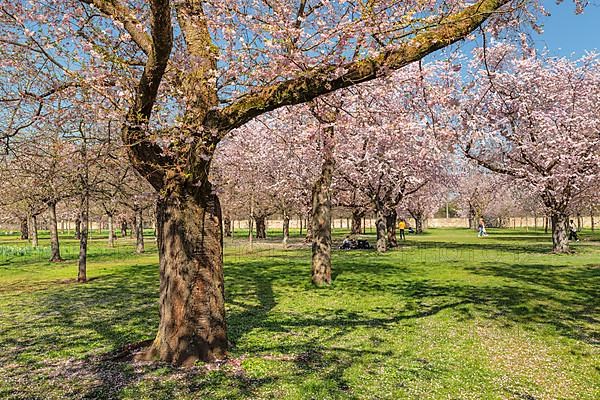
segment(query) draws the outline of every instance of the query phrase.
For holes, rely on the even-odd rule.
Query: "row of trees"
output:
[[[83,159],[102,156],[92,150],[87,129],[79,129],[81,115],[96,128],[118,120],[121,143],[133,168],[151,185],[158,197],[156,211],[160,269],[160,322],[156,338],[144,357],[188,365],[199,359],[210,361],[224,357],[227,349],[222,249],[222,215],[217,191],[211,181],[218,144],[233,139],[235,129],[270,132],[258,146],[269,146],[286,132],[299,136],[312,132],[305,141],[317,150],[314,158],[301,159],[311,184],[303,189],[309,192],[313,241],[313,282],[328,283],[331,278],[330,247],[331,192],[336,169],[347,186],[343,199],[372,206],[378,213],[379,249],[385,249],[387,225],[396,204],[447,174],[441,166],[451,143],[459,142],[464,154],[484,167],[501,172],[482,149],[489,141],[471,134],[480,130],[467,119],[490,108],[490,117],[513,109],[492,109],[495,102],[486,98],[504,94],[491,82],[487,92],[478,80],[468,91],[454,90],[457,72],[449,62],[431,76],[422,71],[414,82],[415,67],[405,74],[412,82],[404,87],[392,73],[467,37],[480,28],[493,34],[517,30],[521,24],[535,23],[535,15],[543,9],[536,1],[496,0],[430,2],[283,0],[176,1],[50,0],[41,3],[19,0],[1,5],[0,22],[1,52],[0,56],[3,129],[2,137],[7,152],[37,132],[69,124],[61,135],[79,132],[76,153]],[[104,181],[99,174],[73,163],[69,170],[77,172],[82,210],[86,210],[93,184]],[[495,63],[486,76],[501,78],[502,63]],[[276,116],[251,121],[274,110]],[[290,147],[290,159],[297,159],[295,146]],[[232,153],[223,164],[237,162]],[[288,111],[283,107],[305,104]],[[366,84],[343,93],[337,91]],[[491,131],[505,131],[505,124]],[[507,152],[516,151],[514,145],[506,147]],[[381,77],[391,77],[382,85]],[[474,138],[464,142],[463,135]]]
[[[123,151],[118,139],[113,139],[109,127],[81,120],[68,120],[51,128],[47,128],[21,141],[17,137],[0,167],[0,185],[3,195],[0,204],[4,220],[11,222],[20,222],[22,239],[30,239],[33,247],[38,247],[38,227],[42,221],[50,233],[51,262],[62,262],[58,221],[74,221],[74,235],[80,242],[78,282],[87,282],[86,268],[88,233],[90,222],[90,212],[106,222],[108,234],[108,246],[114,247],[116,224],[120,224],[121,235],[125,236],[128,228],[136,235],[136,252],[143,252],[143,211],[153,209],[156,195],[147,184],[124,159]]]

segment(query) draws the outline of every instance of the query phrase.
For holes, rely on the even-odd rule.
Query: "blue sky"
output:
[[[573,54],[578,57],[584,54],[585,50],[596,50],[600,51],[600,2],[597,0],[591,0],[585,9],[583,14],[576,15],[574,5],[571,0],[566,0],[557,6],[553,0],[543,2],[544,6],[552,15],[548,17],[545,17],[539,21],[543,26],[544,30],[544,34],[531,33],[538,50],[547,47],[551,55],[570,56]]]

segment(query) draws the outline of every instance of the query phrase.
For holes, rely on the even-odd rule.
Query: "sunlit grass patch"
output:
[[[107,249],[104,237],[93,238],[87,284],[75,284],[76,260],[72,252],[65,262],[54,264],[25,253],[0,268],[0,398],[15,399],[112,398],[139,399],[311,399],[556,399],[594,399],[599,397],[599,323],[600,245],[591,239],[577,243],[575,255],[559,256],[549,253],[549,237],[538,232],[491,231],[491,235],[480,241],[468,230],[431,230],[426,236],[410,236],[401,247],[381,256],[373,251],[334,251],[333,285],[315,290],[310,283],[310,249],[297,238],[287,251],[282,248],[277,237],[250,245],[243,239],[226,240],[225,257],[226,303],[231,348],[228,361],[182,370],[159,364],[133,363],[110,358],[123,346],[153,338],[158,322],[158,260],[153,240],[147,237],[147,254],[135,255],[132,240],[119,238],[116,249]],[[2,246],[28,247],[17,239],[2,242]],[[64,248],[77,248],[76,240],[65,238]]]

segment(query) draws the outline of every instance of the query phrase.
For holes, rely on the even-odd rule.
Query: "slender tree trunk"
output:
[[[568,239],[567,224],[568,217],[564,213],[558,212],[553,212],[550,217],[552,226],[553,253],[569,253],[570,251],[568,243]]]
[[[78,276],[77,281],[83,283],[87,282],[87,256],[88,234],[89,212],[89,193],[83,193],[82,198],[80,213],[81,228],[80,241],[80,247],[78,263]]]
[[[475,229],[477,225],[475,222],[476,213],[472,205],[469,205],[469,214],[468,219],[469,229]]]
[[[22,218],[21,220],[20,229],[21,233],[20,236],[21,240],[28,240],[29,238],[29,232],[27,218]]]
[[[590,213],[591,231],[594,232],[595,230],[594,211],[593,207],[590,207]]]
[[[160,198],[157,204],[157,224],[160,267],[160,322],[157,335],[152,345],[142,358],[147,359],[158,359],[178,365],[190,366],[198,360],[212,361],[224,358],[227,350],[227,340],[224,298],[224,284],[222,262],[222,227],[220,206],[217,196],[211,192],[209,182],[204,182],[202,194],[195,186],[178,196],[174,194]]]
[[[75,223],[75,233],[74,237],[77,239],[80,239],[81,235],[81,222],[79,214],[76,218]]]
[[[111,214],[107,214],[108,218],[108,243],[110,247],[114,247],[115,245],[115,235],[113,221],[113,215]]]
[[[300,216],[299,221],[299,233],[300,237],[302,236],[303,228],[303,218],[304,217]]]
[[[232,237],[231,219],[227,216],[226,215],[223,219],[224,227],[224,233],[226,237]]]
[[[331,235],[331,186],[334,166],[335,162],[333,156],[333,126],[328,126],[323,129],[324,142],[323,151],[323,163],[320,176],[313,186],[312,195],[312,254],[311,267],[312,283],[318,286],[327,285],[331,284],[331,246],[332,242]]]
[[[142,209],[138,207],[135,211],[136,229],[136,253],[140,254],[144,252],[144,242],[143,233],[144,231],[143,224]]]
[[[385,214],[386,224],[387,236],[387,240],[389,247],[397,247],[396,225],[397,223],[397,213],[394,208]]]
[[[284,248],[287,248],[287,246],[289,238],[289,234],[290,218],[287,214],[288,213],[284,213],[283,216],[283,244]]]
[[[136,220],[135,213],[132,219],[131,217],[129,224],[131,225],[130,234],[130,238],[134,238],[134,236],[137,237],[137,232],[138,226]]]
[[[307,243],[311,242],[312,244],[313,238],[313,229],[312,218],[313,217],[309,216],[310,217],[305,219],[306,232],[304,242]],[[312,211],[311,209],[311,213],[312,215]]]
[[[32,247],[37,248],[39,244],[38,236],[37,217],[36,215],[32,215],[31,218],[31,231]]]
[[[124,238],[127,236],[127,226],[128,228],[127,222],[124,218],[121,222],[121,237]]]
[[[49,217],[49,225],[51,245],[51,255],[50,262],[58,262],[63,261],[60,254],[60,249],[58,233],[57,225],[56,212],[56,204],[57,203],[53,202],[48,203]]]
[[[386,220],[383,208],[383,206],[377,203],[376,208],[376,223],[377,243],[376,247],[378,252],[382,253],[387,251],[387,233]]]
[[[248,240],[251,245],[253,243],[254,231],[254,216],[253,218],[252,213],[251,211],[251,215],[248,220]]]
[[[357,209],[353,209],[352,212],[352,217],[351,234],[358,235],[362,234],[361,233],[361,223],[362,219],[364,216],[364,212],[361,211]]]
[[[255,216],[254,219],[255,219],[256,231],[256,238],[259,239],[266,239],[266,217],[264,216]]]

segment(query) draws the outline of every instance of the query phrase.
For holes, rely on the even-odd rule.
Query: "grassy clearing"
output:
[[[449,399],[600,399],[600,328],[599,323],[600,237],[575,244],[576,254],[565,256],[549,255],[549,236],[540,232],[496,231],[481,240],[468,230],[437,230],[411,237],[402,247],[381,256],[371,251],[334,251],[334,285],[317,290],[309,284],[310,250],[297,239],[289,250],[282,250],[276,238],[254,244],[251,249],[241,238],[226,241],[226,296],[232,348],[228,362],[182,370],[163,365],[122,362],[105,357],[125,345],[151,339],[157,326],[158,270],[155,243],[148,237],[146,255],[133,255],[133,242],[119,238],[116,250],[106,249],[105,239],[97,237],[92,241],[88,276],[93,279],[87,285],[74,284],[76,243],[68,239],[61,244],[68,260],[59,264],[48,264],[44,255],[17,249],[26,246],[14,237],[0,236],[0,286],[0,398],[15,399],[108,398],[141,399]]]

